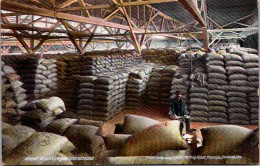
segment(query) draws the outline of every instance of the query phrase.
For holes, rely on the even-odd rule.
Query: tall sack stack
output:
[[[185,103],[188,103],[189,96],[188,95],[188,91],[190,86],[190,82],[188,78],[188,75],[183,75],[175,74],[173,81],[172,79],[172,84],[170,94],[171,92],[171,97],[170,97],[171,99],[175,97],[176,96],[176,92],[177,90],[181,91],[182,97],[185,101]]]
[[[189,101],[189,107],[187,111],[190,112],[191,120],[191,121],[196,122],[207,122],[208,116],[209,118],[208,107],[208,89],[206,86],[202,86],[199,82],[195,82],[195,81],[191,83]]]
[[[172,81],[174,78],[174,76],[178,67],[174,65],[169,65],[171,66],[166,66],[163,70],[162,75],[161,90],[160,99],[161,105],[165,105],[169,106],[170,102],[171,95],[170,91],[171,92]]]
[[[2,93],[2,121],[5,122],[15,124],[19,122],[24,112],[19,109],[24,106],[27,103],[26,98],[26,93],[25,95],[26,89],[22,88],[23,82],[19,81],[20,77],[18,76],[13,68],[7,65],[2,61],[1,62],[1,75],[2,81],[1,85]]]
[[[208,122],[217,123],[224,123],[228,122],[228,118],[227,111],[228,106],[226,94],[226,91],[221,89],[221,86],[227,86],[228,83],[226,73],[224,59],[223,55],[222,55],[215,53],[209,53],[206,59],[207,59],[208,80],[208,102],[209,106],[208,111],[209,111]]]
[[[259,101],[259,94],[256,92],[250,92],[252,93],[248,93],[249,105],[250,106],[249,111],[250,124],[253,125],[258,125],[259,123],[259,105],[258,107]]]
[[[162,72],[165,67],[166,66],[157,66],[159,67],[154,67],[151,74],[150,79],[148,83],[147,92],[147,102],[150,104],[159,105],[161,104],[160,101],[161,90],[162,86],[161,87],[162,79],[163,77]]]
[[[95,80],[94,101],[95,109],[93,112],[92,116],[84,116],[84,118],[88,119],[106,121],[112,118],[121,111],[123,110],[125,103],[125,95],[126,85],[128,78],[128,74],[126,73],[120,73],[120,74],[112,72],[108,73],[101,74],[96,76],[99,77]]]
[[[249,81],[251,86],[257,89],[253,92],[248,93],[247,99],[248,99],[249,108],[249,112],[250,124],[254,124],[254,125],[258,124],[258,120],[259,118],[258,114],[259,110],[259,95],[256,90],[259,89],[259,62],[258,55],[249,53],[247,54],[242,55],[243,61],[244,59],[245,65],[246,73],[248,77],[248,81]],[[254,52],[254,50],[250,50],[248,51]]]
[[[96,76],[78,76],[79,83],[78,98],[79,100],[77,108],[77,113],[79,116],[84,115],[88,116],[92,116],[94,111],[95,111],[94,99],[94,95],[95,85],[94,83],[97,78]]]
[[[21,77],[22,81],[25,83],[23,86],[27,91],[28,98],[27,99],[31,101],[35,99],[37,99],[51,96],[55,94],[57,89],[57,82],[58,80],[57,75],[56,60],[52,59],[46,59],[39,57],[32,58],[24,57],[23,59],[19,59],[16,64],[19,64],[18,68],[18,73]]]
[[[90,53],[85,53],[82,57],[83,66],[81,70],[81,75],[94,75],[106,72],[110,72],[120,68],[122,68],[126,66],[133,66],[139,64],[143,62],[142,57],[134,51],[122,51],[124,52],[115,51],[103,52],[98,51]]]
[[[143,106],[145,91],[153,68],[154,64],[150,63],[143,63],[139,65],[138,65],[135,67],[130,69],[130,71],[129,78],[127,82],[126,93],[126,104],[127,108],[140,108]]]
[[[228,76],[229,86],[228,84],[226,91],[227,89],[228,105],[229,123],[234,124],[249,124],[250,119],[248,115],[249,111],[249,106],[247,100],[247,90],[244,88],[249,86],[249,81],[248,83],[245,66],[243,59],[241,55],[245,53],[240,52],[242,53],[237,53],[225,54],[224,57]]]
[[[62,56],[59,57],[57,62],[58,74],[58,83],[59,83],[57,96],[59,96],[66,104],[67,110],[71,111],[72,110],[77,107],[77,85],[76,80],[74,76],[75,75],[79,74],[81,72],[79,72],[81,67],[80,56],[77,54],[76,54],[67,53]]]

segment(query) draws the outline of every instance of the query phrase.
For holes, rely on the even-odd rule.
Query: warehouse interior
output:
[[[2,165],[98,165],[189,164],[259,164],[259,99],[258,0],[235,0],[229,1],[217,0],[25,0],[1,0],[1,37],[2,137]],[[170,106],[176,95],[177,90],[181,92],[181,97],[185,104],[185,110],[189,118],[190,126],[182,119],[173,119],[169,117]],[[184,124],[184,129],[179,128]]]

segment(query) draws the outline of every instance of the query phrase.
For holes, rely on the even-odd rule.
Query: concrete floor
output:
[[[162,122],[170,120],[168,116],[169,108],[165,106],[145,106],[145,107],[138,109],[128,109],[123,111],[112,119],[106,122],[103,127],[103,136],[105,136],[108,134],[113,134],[114,132],[116,122],[117,123],[123,123],[124,115],[127,114],[131,114],[143,116],[151,118],[159,121]],[[220,123],[209,123],[195,122],[191,122],[190,127],[192,129],[199,129],[203,127],[205,127],[217,125],[223,125]],[[242,126],[251,129],[255,129],[259,127],[260,126],[254,125],[240,125]]]

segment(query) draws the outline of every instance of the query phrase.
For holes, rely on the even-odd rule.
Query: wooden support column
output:
[[[208,51],[208,45],[207,34],[207,30],[204,26],[203,31],[203,38],[204,48],[207,53]]]
[[[127,21],[128,25],[130,29],[130,33],[131,32],[134,43],[134,46],[139,53],[141,53],[141,50],[135,34],[132,27],[130,19],[126,11],[125,7],[120,7],[122,8],[122,12],[123,12]],[[121,3],[124,3],[122,2],[124,1],[120,0]]]

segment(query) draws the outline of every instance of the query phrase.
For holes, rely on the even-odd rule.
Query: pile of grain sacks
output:
[[[51,133],[45,132],[37,132],[32,128],[26,126],[20,125],[13,126],[4,122],[2,125],[2,146],[3,144],[2,150],[3,154],[2,159],[2,163],[6,165],[73,165],[72,161],[68,160],[57,160],[59,157],[64,159],[66,157],[74,157],[70,152],[76,148],[66,137],[59,135]]]
[[[63,100],[58,97],[49,97],[51,98],[37,100],[30,102],[29,102],[23,107],[21,109],[26,112],[21,118],[21,120],[23,124],[31,127],[38,130],[41,130],[45,128],[51,123],[52,123],[57,116],[65,111],[65,105],[63,101]]]
[[[129,78],[127,82],[126,93],[126,104],[127,108],[140,108],[143,106],[144,102],[144,97],[147,85],[148,82],[153,68],[154,66],[154,64],[150,63],[142,63],[134,67],[129,67],[130,75],[129,73]]]
[[[22,87],[23,83],[20,80],[20,76],[17,75],[15,70],[10,66],[6,65],[2,60],[1,63],[1,74],[2,104],[2,121],[4,122],[8,122],[14,124],[18,123],[20,121],[21,117],[24,113],[24,112],[20,110],[20,108],[27,104],[26,97],[26,93],[25,95],[26,90]]]
[[[76,107],[78,102],[77,97],[77,85],[76,80],[73,75],[79,75],[80,73],[81,68],[82,64],[81,63],[81,59],[79,54],[74,54],[68,53],[61,55],[57,56],[58,82],[57,96],[58,96],[66,103],[66,107],[68,111],[72,110],[73,112]]]
[[[83,65],[81,69],[81,75],[95,75],[100,73],[113,71],[117,69],[122,68],[129,65],[134,66],[142,62],[143,62],[142,57],[137,52],[133,51],[112,51],[108,52],[100,51],[95,51],[97,52],[85,53],[81,58]]]
[[[27,90],[26,94],[27,96],[27,100],[31,101],[37,99],[45,97],[49,97],[55,94],[57,89],[57,79],[58,81],[57,75],[56,60],[54,59],[45,59],[40,56],[31,57],[25,56],[11,56],[9,57],[5,57],[6,61],[14,64],[15,68],[18,72],[16,73],[21,77],[21,81],[25,84],[23,84],[23,88]],[[13,62],[10,62],[11,58]]]
[[[110,119],[124,109],[126,97],[126,87],[128,79],[129,74],[126,72],[120,71],[122,72],[108,72],[94,76],[78,76],[80,81],[78,97],[79,99],[78,107],[79,111],[78,114],[82,117],[88,119],[106,121]]]
[[[179,48],[163,49],[157,49],[143,50],[142,53],[143,59],[147,62],[155,63],[159,65],[176,65],[177,60],[180,54],[186,50],[186,48],[182,48],[178,47]]]
[[[221,86],[227,86],[228,82],[227,81],[227,77],[225,67],[224,59],[223,55],[222,55],[215,53],[209,53],[207,57],[208,80],[208,101],[209,105],[208,110],[209,111],[208,122],[217,123],[227,123],[228,121],[227,109],[228,107],[227,99],[226,94],[228,92],[222,89],[221,90]]]

